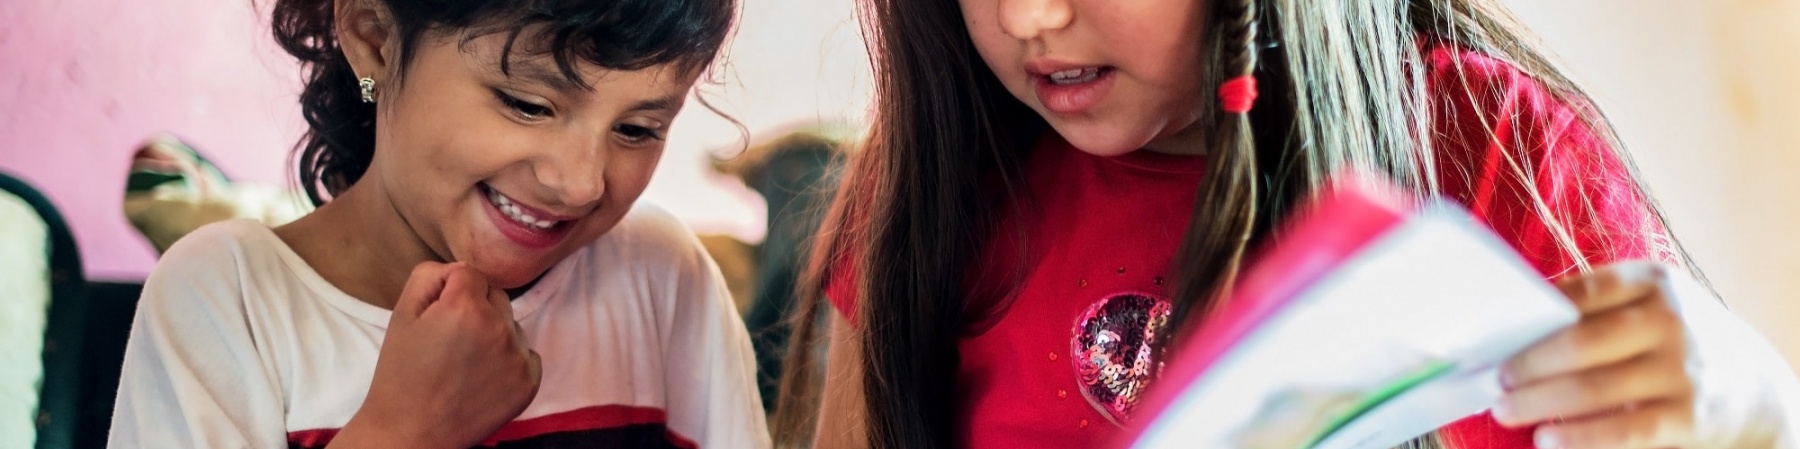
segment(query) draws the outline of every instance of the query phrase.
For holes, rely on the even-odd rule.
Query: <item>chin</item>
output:
[[[491,257],[494,255],[478,255],[463,261],[484,275],[490,287],[502,289],[513,289],[526,285],[539,277],[553,266],[554,262],[547,263],[540,260],[519,260],[514,258],[500,257]]]
[[[542,267],[542,269],[522,269],[516,265],[499,269],[492,269],[496,267],[485,267],[477,266],[476,268],[487,276],[490,287],[502,289],[515,289],[526,285],[546,273],[549,267]]]
[[[1142,148],[1150,139],[1144,137],[1145,133],[1131,132],[1108,126],[1100,125],[1052,123],[1054,130],[1074,147],[1086,153],[1103,157],[1116,157]]]

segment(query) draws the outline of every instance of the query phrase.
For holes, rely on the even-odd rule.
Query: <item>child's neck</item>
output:
[[[393,309],[414,266],[424,261],[439,261],[439,257],[427,247],[406,223],[376,183],[364,182],[346,191],[312,213],[290,224],[275,229],[276,234],[323,278],[345,293],[362,301],[386,309]]]
[[[1171,134],[1155,138],[1144,145],[1141,149],[1159,153],[1187,156],[1203,156],[1210,153],[1214,143],[1205,133],[1197,121],[1188,125],[1184,128]]]

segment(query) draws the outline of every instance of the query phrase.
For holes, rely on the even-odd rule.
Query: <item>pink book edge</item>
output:
[[[1212,366],[1289,304],[1364,248],[1397,227],[1416,211],[1411,197],[1383,178],[1355,173],[1339,177],[1326,189],[1308,200],[1290,222],[1284,225],[1279,236],[1280,244],[1270,246],[1248,264],[1234,292],[1215,314],[1205,319],[1197,333],[1191,335],[1145,398],[1135,415],[1149,418],[1135,423],[1124,443],[1114,447],[1130,447],[1148,426]]]

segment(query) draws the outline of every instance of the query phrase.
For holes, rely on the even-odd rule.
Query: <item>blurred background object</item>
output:
[[[0,284],[7,287],[7,299],[0,302],[0,349],[0,447],[28,447],[36,441],[36,425],[43,368],[41,360],[51,294],[49,261],[50,247],[50,227],[48,221],[26,197],[35,195],[34,190],[7,176],[7,182],[16,186],[0,191]]]
[[[98,447],[103,443],[104,421],[111,413],[91,406],[100,400],[110,403],[120,360],[111,356],[116,352],[122,354],[122,337],[119,350],[88,351],[90,292],[97,289],[84,278],[81,257],[67,221],[53,203],[33,186],[0,170],[0,264],[0,338],[0,391],[0,448],[37,448]],[[89,355],[103,354],[101,361],[84,366]]]
[[[205,160],[239,183],[291,189],[290,150],[304,128],[295,99],[300,86],[298,68],[268,38],[267,5],[257,0],[7,0],[0,3],[0,170],[41,195],[28,215],[16,200],[0,199],[0,251],[48,255],[0,275],[0,362],[11,369],[17,354],[43,353],[45,365],[0,372],[0,449],[31,441],[11,430],[36,426],[39,448],[98,447],[104,438],[119,359],[138,289],[167,233],[144,221],[142,235],[123,211],[135,156],[145,138],[170,130],[204,152]],[[1800,0],[1585,0],[1504,0],[1551,45],[1611,116],[1684,242],[1729,304],[1783,348],[1791,361],[1800,356],[1800,233],[1800,113],[1800,47]],[[712,242],[751,327],[758,329],[759,362],[771,361],[770,317],[786,308],[780,288],[804,244],[804,227],[783,225],[798,198],[824,191],[769,190],[766,178],[743,167],[787,165],[741,149],[789,134],[794,123],[849,123],[829,139],[851,142],[873,92],[852,0],[744,0],[739,30],[702,94],[743,127],[692,102],[677,121],[656,178],[643,198],[669,209]],[[828,164],[801,158],[804,175],[831,178]],[[212,182],[210,172],[195,170],[196,182]],[[193,222],[169,225],[176,235]],[[58,210],[56,221],[37,213]]]
[[[277,226],[293,221],[311,210],[304,195],[298,192],[254,183],[234,183],[190,146],[173,135],[154,136],[139,148],[133,157],[125,188],[124,213],[128,220],[151,244],[158,254],[165,252],[174,242],[200,226],[229,219],[250,219]]]
[[[749,270],[733,270],[739,261],[729,253],[722,257],[719,250],[713,253],[726,273],[740,271],[749,275],[748,294],[736,293],[757,357],[759,385],[765,409],[773,413],[781,367],[790,333],[786,319],[796,299],[797,282],[811,248],[810,244],[835,193],[847,152],[844,135],[847,129],[835,132],[829,127],[809,127],[781,134],[771,140],[753,145],[740,156],[714,162],[715,170],[740,179],[765,199],[767,220],[764,243],[755,246]]]

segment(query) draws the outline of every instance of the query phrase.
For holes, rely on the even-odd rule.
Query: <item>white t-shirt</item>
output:
[[[350,297],[323,279],[266,226],[252,221],[228,221],[197,229],[170,249],[147,281],[128,343],[110,437],[109,447],[196,448],[323,447],[360,407],[370,383],[391,312]],[[542,384],[531,406],[482,445],[525,448],[588,447],[768,448],[770,443],[754,379],[753,358],[746,331],[727,294],[718,269],[689,230],[659,208],[638,205],[609,233],[555,265],[531,290],[513,301],[514,314],[543,363]]]

